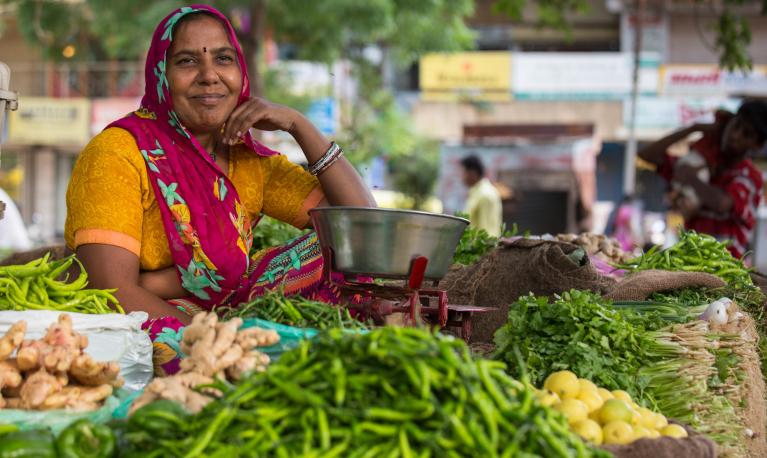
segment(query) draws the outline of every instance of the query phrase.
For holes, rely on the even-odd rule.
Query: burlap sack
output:
[[[717,288],[727,286],[725,281],[713,275],[701,272],[682,272],[658,270],[645,270],[627,276],[615,284],[605,297],[614,301],[645,301],[652,293],[662,292],[694,287]]]
[[[472,342],[492,342],[494,332],[507,321],[509,304],[515,302],[520,296],[532,293],[539,295],[550,296],[572,289],[589,290],[602,294],[613,287],[615,280],[599,274],[585,256],[583,264],[577,263],[567,256],[579,248],[572,244],[553,241],[520,239],[504,242],[474,265],[451,269],[439,285],[448,291],[448,299],[451,304],[461,304],[497,308],[491,312],[475,314],[472,320],[473,328]]]
[[[717,458],[716,444],[711,440],[683,425],[688,432],[688,438],[676,439],[668,437],[663,437],[655,439],[641,439],[624,446],[607,445],[602,447],[611,452],[615,458]]]

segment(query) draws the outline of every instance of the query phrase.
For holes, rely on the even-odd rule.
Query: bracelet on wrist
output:
[[[337,160],[343,152],[340,146],[334,142],[330,142],[332,143],[328,149],[319,160],[309,167],[309,171],[312,175],[316,176]]]

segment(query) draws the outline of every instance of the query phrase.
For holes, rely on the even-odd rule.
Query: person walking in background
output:
[[[623,251],[630,252],[639,247],[643,246],[643,240],[641,228],[641,212],[638,201],[631,195],[626,195],[621,203],[615,210],[610,227],[609,234],[619,242]]]
[[[763,184],[761,173],[748,157],[763,148],[767,139],[767,103],[760,101],[747,101],[742,104],[736,114],[723,111],[717,112],[714,124],[695,124],[673,133],[651,144],[639,152],[639,157],[656,165],[658,173],[679,190],[673,202],[684,217],[686,229],[712,235],[720,240],[730,240],[730,253],[739,258],[745,255],[752,240],[756,219],[756,213],[760,203]],[[667,151],[670,146],[697,132],[704,134],[701,139],[690,146],[690,159],[672,157]]]
[[[472,225],[478,228],[486,230],[489,235],[497,237],[501,236],[502,220],[502,206],[500,194],[493,184],[485,176],[484,165],[476,155],[471,155],[462,159],[461,163],[463,170],[463,183],[468,189],[465,211],[468,215]]]

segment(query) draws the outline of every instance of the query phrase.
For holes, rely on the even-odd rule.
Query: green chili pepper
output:
[[[42,430],[37,430],[9,432],[0,436],[0,458],[56,458],[57,455],[55,445],[54,437],[50,430]]]
[[[19,431],[19,427],[13,424],[0,424],[0,435]]]
[[[168,400],[159,400],[150,403],[136,410],[130,418],[128,426],[129,430],[142,430],[150,433],[157,434],[161,437],[170,430],[175,430],[182,429],[188,424],[189,414],[179,403]]]
[[[114,455],[116,438],[110,427],[103,425],[98,425],[87,419],[81,419],[71,424],[61,432],[56,442],[58,453],[60,458],[109,458]]]

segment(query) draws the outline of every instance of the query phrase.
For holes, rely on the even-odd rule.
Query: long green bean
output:
[[[369,328],[367,324],[352,317],[348,309],[344,307],[306,299],[299,296],[286,297],[280,290],[272,290],[249,302],[230,308],[219,310],[225,319],[230,319],[235,317],[246,318],[257,318],[288,325],[305,328],[327,329],[332,328],[365,329]]]

